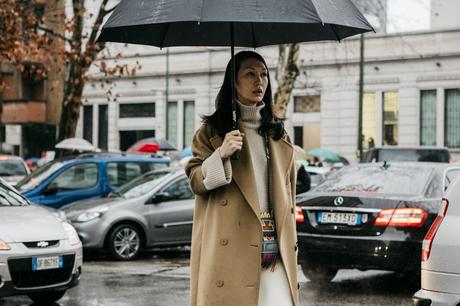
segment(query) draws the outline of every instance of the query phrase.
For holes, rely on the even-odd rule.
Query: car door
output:
[[[190,188],[188,179],[184,176],[174,180],[168,184],[158,192],[147,202],[150,207],[149,223],[152,234],[152,244],[162,244],[189,243],[191,240],[191,235],[193,219],[194,201],[194,195]]]
[[[82,163],[74,164],[65,169],[48,182],[40,192],[39,201],[40,204],[56,208],[75,201],[100,195],[101,193],[101,186],[99,176],[100,171],[98,163],[88,162],[86,163]]]

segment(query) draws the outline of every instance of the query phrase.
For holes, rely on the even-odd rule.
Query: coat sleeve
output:
[[[214,149],[210,141],[211,135],[209,126],[203,125],[195,134],[192,143],[192,157],[188,162],[185,168],[185,171],[189,179],[191,188],[194,193],[198,195],[202,195],[208,191],[230,183],[232,174],[231,173],[231,165],[229,160],[222,162],[218,149]]]

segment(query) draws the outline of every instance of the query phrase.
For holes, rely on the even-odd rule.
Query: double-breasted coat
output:
[[[192,144],[193,156],[185,166],[192,190],[196,195],[191,251],[190,306],[258,306],[261,264],[262,231],[260,219],[260,209],[251,159],[247,141],[244,138],[239,160],[231,160],[232,172],[232,181],[227,185],[208,191],[203,184],[202,164],[222,143],[223,139],[213,132],[209,125],[203,124],[195,134]],[[297,257],[297,245],[295,215],[295,168],[293,147],[287,133],[277,142],[270,137],[272,190],[272,197],[280,254],[285,268],[294,305],[298,306]]]

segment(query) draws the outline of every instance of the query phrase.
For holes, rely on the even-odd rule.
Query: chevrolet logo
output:
[[[37,242],[37,247],[40,248],[44,248],[48,247],[49,243],[46,241],[41,241]]]

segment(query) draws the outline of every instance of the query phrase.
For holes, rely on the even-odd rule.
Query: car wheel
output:
[[[66,291],[67,290],[58,290],[60,291],[55,291],[41,292],[28,294],[29,298],[36,304],[41,305],[49,305],[57,301],[62,298]]]
[[[327,283],[331,281],[336,275],[339,269],[335,268],[321,266],[320,264],[302,264],[302,270],[304,274],[308,279],[314,283]]]
[[[111,257],[117,260],[131,260],[137,257],[139,254],[142,241],[141,235],[139,229],[134,226],[130,224],[122,224],[117,226],[110,232],[107,247],[107,249]]]

